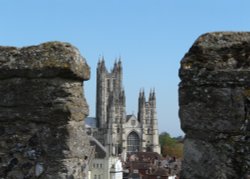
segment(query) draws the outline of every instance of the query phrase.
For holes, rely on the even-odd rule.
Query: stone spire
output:
[[[123,88],[120,94],[120,98],[121,104],[124,104],[122,105],[126,106],[126,98],[124,89]]]
[[[156,108],[156,100],[155,89],[151,89],[150,92],[149,98],[149,102],[151,106],[151,107]]]
[[[98,61],[98,65],[97,70],[100,71],[105,71],[106,73],[107,70],[105,64],[105,60],[103,56],[101,57],[100,57]]]
[[[139,93],[138,104],[138,120],[142,122],[143,119],[144,121],[145,115],[145,105],[146,101],[144,91],[144,89],[141,89]]]

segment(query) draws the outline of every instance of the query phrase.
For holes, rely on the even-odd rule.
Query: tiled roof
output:
[[[151,165],[151,163],[150,162],[138,161],[133,161],[132,163],[131,161],[131,166],[133,169],[144,170],[148,169]]]
[[[155,176],[168,176],[169,174],[167,169],[163,168],[156,168],[156,170],[151,174],[148,175]]]
[[[137,156],[136,157],[140,160],[149,159],[161,159],[161,155],[156,152],[136,152],[132,153]]]

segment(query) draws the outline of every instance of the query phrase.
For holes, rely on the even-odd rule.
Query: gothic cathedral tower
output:
[[[142,135],[142,149],[146,150],[147,151],[151,151],[160,153],[159,138],[158,129],[158,125],[156,111],[156,100],[155,91],[153,90],[154,91],[150,91],[149,97],[147,102],[144,93],[144,91],[140,91],[138,102],[138,121],[140,121],[143,130]]]
[[[116,61],[113,68],[109,73],[106,68],[103,56],[98,62],[97,73],[96,105],[96,116],[97,126],[103,133],[102,137],[103,137],[102,143],[106,148],[110,156],[111,155],[116,155],[122,152],[149,151],[160,152],[158,138],[158,130],[156,114],[156,102],[155,91],[151,91],[149,96],[149,100],[145,101],[144,92],[140,92],[139,101],[138,118],[133,115],[126,115],[126,100],[125,93],[123,88],[122,79],[122,67],[121,60]]]
[[[117,122],[121,123],[123,119],[124,121],[125,115],[125,95],[122,84],[122,70],[121,61],[115,62],[114,67],[109,74],[105,66],[104,58],[101,58],[103,59],[99,61],[97,69],[97,79],[96,106],[96,110],[97,126],[100,128],[104,128],[109,127],[106,125],[112,121],[109,120],[115,120],[112,122]]]
[[[99,128],[106,129],[107,134],[104,145],[106,146],[110,154],[113,155],[119,153],[118,148],[120,146],[122,138],[120,134],[122,130],[122,125],[126,119],[125,102],[126,104],[125,97],[125,93],[123,89],[122,78],[122,68],[121,61],[115,62],[113,69],[109,73],[106,68],[104,58],[103,58],[98,62],[97,73],[97,78],[96,107],[96,111],[97,127]],[[119,150],[121,151],[121,147]]]

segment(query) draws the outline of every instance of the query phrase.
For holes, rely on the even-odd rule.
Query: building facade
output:
[[[91,161],[89,164],[89,179],[123,179],[123,172],[122,163],[120,157],[116,156],[110,156],[107,151],[105,147],[97,140],[93,137],[94,136],[89,135],[89,138],[91,145],[95,147],[95,157]]]
[[[126,97],[122,82],[123,78],[123,70],[120,58],[114,65],[110,72],[106,68],[104,58],[103,58],[98,61],[97,74],[96,105],[96,127],[93,131],[93,136],[99,141],[100,141],[107,151],[110,156],[126,155],[133,152],[144,151],[160,152],[160,148],[158,138],[158,127],[156,111],[156,96],[154,90],[151,91],[147,101],[143,90],[139,92],[138,105],[138,115],[127,115],[126,110]]]

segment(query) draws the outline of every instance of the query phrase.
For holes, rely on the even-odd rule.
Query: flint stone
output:
[[[86,62],[77,49],[68,43],[54,42],[49,42],[40,45],[22,48],[10,47],[0,47],[0,148],[0,178],[34,178],[47,179],[52,178],[63,179],[71,176],[74,178],[83,178],[81,170],[85,155],[89,156],[92,151],[88,137],[84,128],[84,123],[83,119],[88,115],[88,106],[83,93],[83,81],[89,79],[90,71]]]
[[[202,179],[219,178],[224,179],[243,178],[249,174],[250,168],[249,164],[250,160],[250,132],[249,134],[250,124],[250,32],[216,32],[205,34],[199,37],[181,61],[181,67],[179,73],[181,80],[179,87],[179,114],[181,122],[181,126],[186,135],[186,139],[184,143],[184,160],[182,166],[181,178],[186,179]]]

